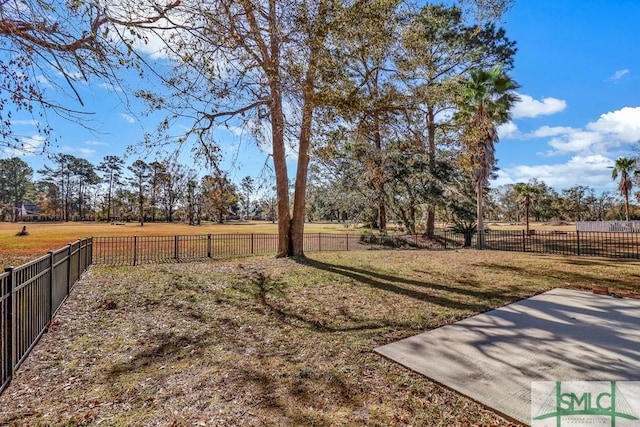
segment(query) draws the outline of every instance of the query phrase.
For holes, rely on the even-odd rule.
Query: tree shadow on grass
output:
[[[625,274],[618,277],[603,277],[593,274],[589,274],[586,269],[581,272],[566,269],[559,265],[555,268],[547,269],[538,269],[534,271],[525,268],[501,265],[503,264],[484,262],[476,265],[485,268],[515,274],[519,274],[526,278],[534,277],[540,279],[546,279],[549,283],[549,288],[560,287],[582,288],[586,289],[595,284],[613,287],[631,288],[634,287],[636,275],[632,274]],[[611,262],[607,264],[577,264],[584,267],[602,265],[611,266]]]
[[[174,331],[170,330],[168,331],[161,331],[150,335],[146,341],[145,345],[133,354],[130,360],[111,366],[107,373],[108,377],[113,378],[130,373],[139,371],[156,364],[163,365],[170,361],[174,361],[192,357],[197,357],[202,354],[202,349],[206,346],[205,344],[210,337],[204,333],[193,335],[186,333],[177,333]]]
[[[284,285],[261,272],[254,272],[252,275],[247,277],[257,288],[258,292],[256,298],[261,307],[265,308],[267,313],[276,317],[280,321],[292,325],[302,325],[311,330],[328,333],[371,330],[392,327],[406,327],[407,325],[403,323],[393,322],[387,320],[358,318],[347,312],[342,311],[341,314],[342,319],[330,318],[326,316],[311,316],[297,312],[295,308],[286,308],[278,304],[277,299],[268,297],[271,295],[276,295],[280,296],[284,295]],[[332,326],[332,322],[336,320],[343,320],[349,324],[345,326]]]
[[[447,285],[415,280],[337,264],[332,264],[308,258],[296,260],[301,264],[349,278],[365,285],[388,292],[395,293],[419,301],[457,310],[477,312],[483,312],[496,307],[491,301],[498,300],[505,303],[520,299],[518,295],[508,292],[516,290],[515,288],[505,291],[505,289],[477,290],[451,285]],[[467,297],[471,297],[479,302],[469,302],[456,298],[448,298],[430,293],[430,291],[442,291]],[[472,280],[464,279],[468,285],[480,285]],[[409,287],[416,287],[421,289],[413,289]]]

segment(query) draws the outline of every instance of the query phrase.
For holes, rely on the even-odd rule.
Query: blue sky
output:
[[[640,2],[633,0],[517,0],[503,20],[508,36],[518,42],[518,49],[513,76],[520,85],[521,102],[513,109],[513,121],[501,128],[501,139],[496,148],[500,168],[499,177],[492,185],[517,182],[537,178],[558,189],[579,185],[589,185],[598,191],[615,190],[610,167],[617,157],[633,155],[632,148],[640,138],[640,34],[637,29],[640,12]]]
[[[537,177],[558,190],[576,185],[589,185],[598,191],[615,190],[609,167],[619,156],[632,155],[631,148],[640,138],[640,33],[635,29],[640,15],[640,0],[517,0],[502,20],[509,37],[517,41],[518,51],[512,76],[520,84],[519,93],[522,99],[512,110],[513,120],[500,128],[501,141],[497,145],[498,177],[491,185],[524,182]],[[86,110],[96,112],[85,120],[93,130],[59,119],[53,115],[48,116],[59,140],[49,148],[51,152],[64,152],[85,158],[97,165],[106,154],[121,155],[128,145],[141,145],[145,131],[152,131],[160,116],[142,117],[143,108],[133,98],[104,84],[94,83],[90,85],[79,83],[78,89],[86,104]],[[230,170],[231,178],[238,181],[245,175],[257,176],[268,158],[257,149],[250,136],[234,129],[219,131],[218,138],[225,150],[225,167]],[[29,122],[17,120],[15,126],[17,133],[39,144],[34,127]],[[47,162],[46,156],[30,155],[24,159],[37,169]],[[191,163],[187,152],[182,159],[184,163]],[[125,159],[130,163],[138,157],[131,156]]]

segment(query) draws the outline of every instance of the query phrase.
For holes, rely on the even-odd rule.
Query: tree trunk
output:
[[[384,181],[383,179],[384,171],[383,167],[382,138],[380,130],[380,122],[377,113],[374,118],[374,140],[377,158],[376,161],[377,165],[376,178],[376,189],[378,200],[378,225],[380,233],[385,233],[387,228],[387,218],[386,205],[384,195]]]
[[[78,197],[78,202],[79,220],[83,222],[84,217],[83,216],[83,197],[82,184],[79,184]],[[80,180],[82,179],[81,177]]]
[[[381,233],[385,233],[387,229],[387,220],[386,205],[383,197],[380,193],[378,201],[378,228]]]
[[[412,199],[411,204],[409,209],[410,225],[410,230],[409,230],[411,234],[417,234],[416,231],[416,210],[415,205],[413,200]]]
[[[324,22],[329,10],[327,1],[323,0],[319,2],[317,21],[318,28],[311,41],[308,64],[305,75],[302,97],[303,102],[301,124],[299,139],[298,156],[295,185],[293,212],[291,223],[291,237],[289,251],[289,255],[297,257],[304,257],[304,226],[306,210],[306,192],[308,175],[309,151],[311,140],[313,116],[315,105],[315,88],[318,57],[323,42],[327,34],[327,29]]]
[[[304,240],[304,226],[306,202],[306,190],[309,160],[309,151],[313,113],[313,105],[310,92],[304,101],[303,107],[301,127],[299,139],[298,161],[297,166],[294,198],[293,213],[291,221],[291,243],[289,255],[297,257],[304,257],[304,252],[303,248]],[[306,84],[310,84],[308,80]]]
[[[483,189],[482,184],[478,184],[476,188],[477,208],[477,249],[484,249],[485,245],[484,223],[483,218]]]
[[[140,196],[139,209],[140,221],[140,225],[141,227],[144,226],[144,203],[143,198],[141,193]],[[142,189],[139,190],[142,191]]]
[[[435,136],[436,128],[434,111],[432,106],[428,104],[427,111],[427,134],[428,144],[427,151],[429,163],[428,164],[429,172],[433,180],[435,174],[436,166],[435,160],[436,152]],[[433,238],[435,233],[435,207],[430,203],[428,207],[427,214],[425,234],[428,238]]]
[[[111,221],[111,195],[112,187],[111,180],[110,178],[108,187],[107,204],[107,221]]]
[[[284,117],[282,103],[282,99],[279,82],[276,77],[272,77],[271,90],[271,95],[272,99],[270,107],[272,119],[271,122],[274,168],[276,180],[277,205],[278,219],[278,246],[277,257],[285,257],[290,255],[290,238],[291,224],[290,215],[288,179],[284,141]]]
[[[628,190],[625,189],[624,195],[625,197],[625,205],[626,221],[629,222],[630,215],[629,198]]]

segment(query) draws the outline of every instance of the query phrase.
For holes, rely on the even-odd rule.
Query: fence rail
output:
[[[278,244],[278,234],[209,234],[205,235],[113,237],[93,237],[93,263],[99,265],[134,265],[154,263],[166,263],[210,258],[219,259],[243,256],[276,254]],[[640,259],[640,233],[561,231],[542,231],[532,230],[529,234],[522,230],[490,230],[485,233],[484,248],[490,250],[617,258]],[[389,249],[407,246],[424,249],[451,249],[465,247],[478,247],[478,235],[448,230],[436,230],[434,237],[426,241],[419,235],[406,235],[402,237],[347,234],[328,234],[322,233],[304,234],[304,252],[333,251],[345,251],[367,249]]]
[[[253,255],[265,255],[277,253],[278,243],[278,234],[208,234],[204,235],[146,236],[114,237],[93,237],[93,263],[97,265],[134,265],[154,263],[166,263],[210,258],[219,259]],[[360,243],[360,236],[353,234],[335,234],[316,233],[304,235],[304,252],[331,251],[345,251],[367,248]]]
[[[529,234],[522,230],[488,230],[485,235],[485,244],[484,249],[502,251],[510,251],[534,253],[583,256],[591,256],[615,258],[640,259],[640,233],[602,232],[567,231],[544,231],[532,230]],[[478,234],[467,235],[450,231],[436,231],[434,242],[441,242],[440,248],[449,248],[466,246],[477,247],[478,243]]]
[[[79,240],[18,267],[10,267],[0,274],[0,330],[2,334],[0,346],[0,393],[5,389],[17,369],[45,331],[49,323],[69,294],[73,286],[92,262],[92,238]]]

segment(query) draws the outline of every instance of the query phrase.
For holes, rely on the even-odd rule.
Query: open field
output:
[[[48,251],[57,249],[80,238],[98,236],[158,236],[227,233],[277,233],[277,224],[264,221],[238,221],[223,224],[211,223],[206,223],[200,226],[192,226],[182,223],[147,223],[142,227],[137,223],[126,223],[122,225],[112,225],[108,223],[82,222],[50,223],[22,223],[0,222],[0,266],[18,265],[44,254]],[[346,228],[341,224],[311,223],[304,226],[307,233],[356,233],[360,231],[353,228]],[[28,236],[15,236],[21,230],[23,225],[27,226]]]
[[[330,425],[502,426],[510,423],[473,402],[371,352],[373,348],[557,287],[590,289],[593,284],[610,286],[614,291],[637,292],[640,262],[471,250],[452,251],[370,251],[314,254],[307,260],[252,258],[232,261],[128,267],[94,267],[74,289],[71,296],[0,399],[0,425],[151,425],[174,426],[211,425]]]
[[[225,233],[230,234],[245,233],[268,234],[277,233],[277,225],[267,221],[232,221],[222,224],[207,222],[200,226],[192,226],[182,223],[146,223],[142,228],[135,222],[114,225],[107,223],[84,222],[48,223],[22,223],[0,222],[0,267],[12,265],[19,265],[45,253],[50,250],[57,249],[80,238],[100,236],[154,236],[197,235]],[[306,223],[305,228],[305,233],[361,233],[364,229],[352,226],[346,227],[340,223]],[[575,225],[554,226],[541,223],[532,223],[530,228],[545,231],[575,231]],[[525,226],[514,223],[500,223],[490,222],[487,227],[494,230],[522,230]],[[27,226],[28,236],[15,236],[22,229],[23,224]]]

